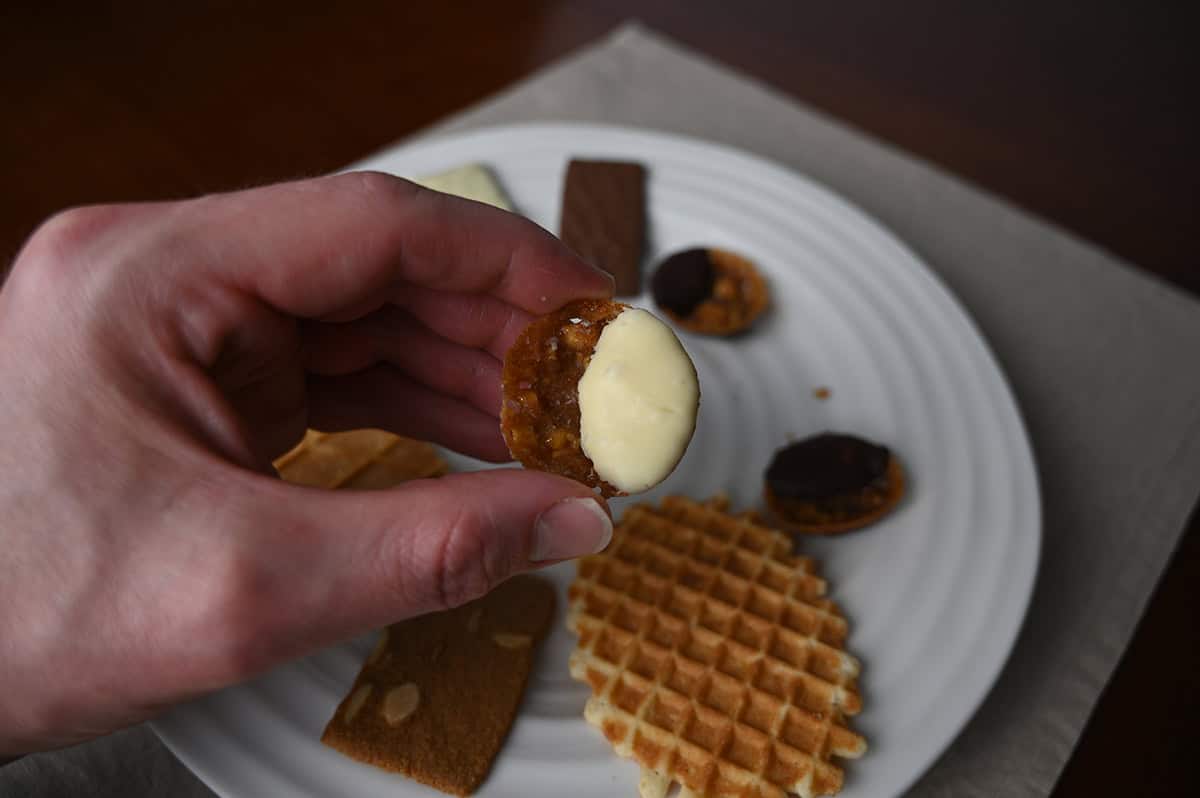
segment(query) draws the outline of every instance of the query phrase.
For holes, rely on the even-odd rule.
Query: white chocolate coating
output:
[[[641,492],[664,480],[679,462],[694,432],[699,402],[699,386],[695,367],[671,328],[645,310],[631,308],[622,312],[604,327],[578,386],[582,448],[601,478],[625,493]]]
[[[438,191],[483,202],[508,211],[513,211],[513,207],[507,199],[499,184],[487,168],[479,164],[467,164],[441,173],[415,178],[414,182]]]

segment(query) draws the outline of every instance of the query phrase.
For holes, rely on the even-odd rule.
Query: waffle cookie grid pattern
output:
[[[642,505],[627,510],[607,551],[581,559],[578,574],[569,591],[568,625],[580,638],[569,664],[572,676],[592,687],[584,717],[603,732],[620,755],[633,758],[643,767],[642,796],[663,796],[673,780],[681,784],[681,796],[732,796],[834,795],[842,786],[843,772],[831,756],[854,758],[865,752],[865,740],[847,727],[845,719],[862,708],[855,684],[860,664],[843,650],[848,628],[810,559],[791,556],[791,539],[746,517],[729,516],[723,498],[703,503],[670,496],[658,508]]]

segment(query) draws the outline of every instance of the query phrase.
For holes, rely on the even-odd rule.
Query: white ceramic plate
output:
[[[740,508],[757,504],[765,468],[774,450],[790,439],[833,428],[884,442],[900,454],[911,476],[910,496],[890,518],[868,530],[829,540],[803,540],[800,547],[820,558],[832,592],[851,620],[850,650],[863,661],[864,712],[853,723],[870,741],[865,757],[847,764],[846,798],[899,795],[928,767],[968,720],[998,675],[1022,621],[1032,589],[1041,538],[1039,495],[1032,455],[1013,397],[991,353],[961,306],[908,248],[857,209],[819,185],[769,162],[726,148],[670,135],[599,126],[531,125],[488,129],[400,147],[357,165],[414,177],[478,160],[492,167],[521,211],[550,230],[557,230],[562,174],[571,156],[636,160],[648,165],[649,263],[683,247],[715,244],[756,260],[770,282],[775,306],[749,336],[727,341],[680,334],[699,370],[704,401],[695,438],[678,470],[648,497],[677,492],[699,497],[726,490]],[[169,747],[217,792],[229,798],[338,795],[362,798],[439,795],[421,785],[352,761],[318,744],[319,735],[371,644],[364,638],[282,667],[259,679],[179,708],[154,725]],[[569,679],[566,661],[574,640],[559,621],[544,647],[518,720],[480,796],[635,797],[638,774],[580,717],[587,689]],[[574,568],[566,563],[547,572],[565,590]],[[823,385],[833,394],[822,402],[813,393]]]

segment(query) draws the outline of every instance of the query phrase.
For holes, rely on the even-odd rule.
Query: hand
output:
[[[613,284],[533,223],[483,205],[442,195],[381,174],[356,173],[180,202],[83,208],[53,218],[27,242],[0,294],[0,626],[0,757],[71,743],[142,720],[172,703],[240,681],[277,663],[402,618],[470,601],[513,573],[604,547],[612,522],[586,486],[532,471],[498,470],[420,481],[379,493],[329,492],[289,485],[276,478],[270,462],[297,442],[307,426],[328,430],[373,426],[434,441],[483,459],[508,460],[498,426],[501,358],[526,322],[577,297],[609,297]]]

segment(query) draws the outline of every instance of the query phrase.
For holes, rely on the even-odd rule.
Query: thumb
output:
[[[280,638],[274,648],[279,655],[292,655],[415,615],[456,606],[479,597],[512,574],[603,549],[611,539],[613,526],[606,506],[585,486],[568,479],[536,471],[505,469],[453,475],[408,483],[385,491],[359,492],[322,491],[264,479],[254,489],[275,495],[253,497],[256,548],[265,557],[275,578],[260,581],[277,585],[272,626]]]
[[[571,480],[535,471],[504,469],[457,475],[409,483],[386,493],[369,494],[372,506],[360,505],[372,516],[364,519],[377,537],[377,550],[386,565],[380,592],[398,594],[400,604],[395,609],[404,615],[457,606],[479,597],[511,575],[568,558],[599,552],[608,544],[612,534],[612,519],[589,489]]]

